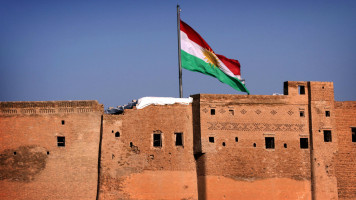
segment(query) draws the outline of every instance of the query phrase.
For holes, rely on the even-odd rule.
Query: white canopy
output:
[[[190,98],[181,98],[163,97],[144,97],[139,99],[137,104],[136,107],[137,109],[141,109],[145,107],[153,104],[154,105],[166,105],[178,103],[181,104],[188,105],[193,102],[193,98],[189,97]]]

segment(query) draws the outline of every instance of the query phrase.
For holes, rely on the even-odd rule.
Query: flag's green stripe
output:
[[[183,50],[181,50],[181,57],[182,67],[188,70],[198,72],[215,77],[220,81],[231,86],[233,88],[240,91],[249,93],[249,92],[245,86],[245,85],[240,82],[237,78],[231,77],[227,75],[218,68],[219,67],[212,66],[200,59],[190,54],[189,54]]]

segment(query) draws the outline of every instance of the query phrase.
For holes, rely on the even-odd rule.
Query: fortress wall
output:
[[[200,99],[200,112],[202,155],[198,160],[199,188],[199,197],[209,199],[234,199],[238,196],[242,199],[311,199],[310,154],[309,148],[300,149],[300,137],[309,139],[308,126],[308,114],[307,97],[293,99],[287,96],[238,95],[210,95],[200,94],[192,97]],[[274,138],[274,148],[267,149],[265,137]],[[300,117],[300,112],[304,112],[304,116]]]
[[[338,133],[338,149],[336,169],[337,180],[338,192],[339,199],[346,200],[356,199],[356,133],[354,133],[354,141],[352,135],[352,127],[355,132],[356,126],[356,101],[350,102],[335,102],[335,106],[336,126]]]
[[[284,95],[225,95],[203,94],[193,95],[193,103],[189,105],[181,105],[149,106],[140,110],[128,109],[121,115],[111,115],[103,114],[103,106],[96,101],[0,102],[0,199],[96,199],[178,199],[252,199],[355,199],[356,189],[356,132],[356,102],[334,102],[333,82],[305,82],[289,81],[284,83]],[[177,132],[182,134],[182,142],[177,143]],[[65,137],[65,146],[58,140]],[[161,142],[156,143],[158,134]]]
[[[0,111],[0,199],[95,199],[96,195],[99,138],[101,118],[103,107],[96,101],[48,101],[44,102],[0,102]],[[58,146],[57,137],[65,137],[65,146]]]
[[[312,169],[313,199],[338,199],[337,182],[335,171],[337,150],[338,150],[338,133],[335,127],[336,127],[334,103],[334,91],[332,82],[308,82],[308,88],[309,104],[311,121],[310,132],[312,138],[311,143],[312,141]]]
[[[192,114],[192,110],[190,105],[186,105],[174,104],[176,105],[154,106],[149,106],[143,109],[139,110],[134,109],[125,111],[123,115],[104,115],[103,126],[103,132],[101,162],[100,199],[197,199],[197,191],[196,168],[194,160],[193,151]],[[153,146],[154,133],[162,135],[162,147],[156,147]],[[176,140],[175,133],[183,133],[183,146],[176,146]]]

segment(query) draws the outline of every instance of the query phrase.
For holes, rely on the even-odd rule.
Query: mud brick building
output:
[[[179,104],[167,105],[151,105],[141,109],[134,108],[125,110],[120,114],[105,114],[103,106],[96,101],[0,102],[0,199],[181,199],[315,199],[319,200],[330,199],[350,200],[356,198],[356,101],[340,102],[334,100],[333,82],[294,82],[289,81],[284,83],[284,95],[226,95],[204,94],[192,95],[193,101],[188,105]]]

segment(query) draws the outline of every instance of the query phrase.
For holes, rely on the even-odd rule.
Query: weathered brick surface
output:
[[[356,199],[356,143],[351,141],[351,127],[356,127],[356,102],[334,102],[333,82],[305,82],[289,81],[284,83],[284,95],[223,95],[203,94],[193,95],[193,103],[189,105],[179,105],[149,106],[141,110],[127,109],[122,115],[113,115],[103,114],[103,107],[95,101],[14,102],[0,102],[0,199],[172,199],[348,199]],[[162,147],[153,147],[153,133],[162,133]],[[183,146],[175,146],[175,133],[183,133]],[[57,147],[57,136],[65,136],[66,147]],[[266,148],[266,138],[274,137],[274,149]],[[308,139],[308,148],[300,148],[300,138]],[[324,141],[324,131],[331,131],[331,142]],[[300,86],[304,86],[304,94],[298,94],[302,90]]]
[[[313,196],[316,199],[338,199],[337,182],[335,171],[335,167],[338,142],[338,133],[335,127],[334,95],[333,88],[333,83],[327,82],[308,82],[309,92],[309,107],[311,111],[310,114],[311,119],[310,130],[312,147],[312,161],[311,165],[312,169],[312,174]],[[324,131],[331,131],[331,142],[325,142],[324,140]],[[326,111],[330,112],[330,117],[326,117]]]
[[[177,105],[157,106],[150,106],[140,110],[133,109],[125,111],[123,115],[104,115],[101,160],[101,168],[100,199],[197,199],[196,173],[193,152],[192,113],[191,106],[175,104]],[[162,147],[153,147],[153,132],[162,132]],[[183,133],[183,146],[175,146],[175,133]],[[120,137],[115,137],[116,132],[120,132]]]
[[[201,141],[203,154],[198,160],[199,194],[202,199],[233,199],[238,196],[247,199],[309,199],[311,195],[310,149],[300,149],[300,138],[309,138],[308,98],[304,96],[298,96],[289,90],[289,96],[235,95],[215,95],[203,94],[192,96],[196,101],[193,106],[200,106]],[[265,137],[274,137],[275,149],[266,149]],[[214,143],[209,141],[209,137],[214,137]],[[300,111],[305,112],[304,116],[300,117]],[[213,108],[216,115],[211,114]],[[291,187],[285,187],[287,183]]]
[[[0,155],[0,199],[90,199],[95,199],[96,195],[97,175],[100,121],[103,109],[96,101],[68,101],[64,102],[4,102],[0,103]],[[57,147],[57,136],[65,136],[65,147]]]
[[[356,128],[356,102],[335,102],[336,128],[338,132],[338,149],[336,169],[339,199],[356,199],[356,142],[352,142],[352,136],[351,127]]]

